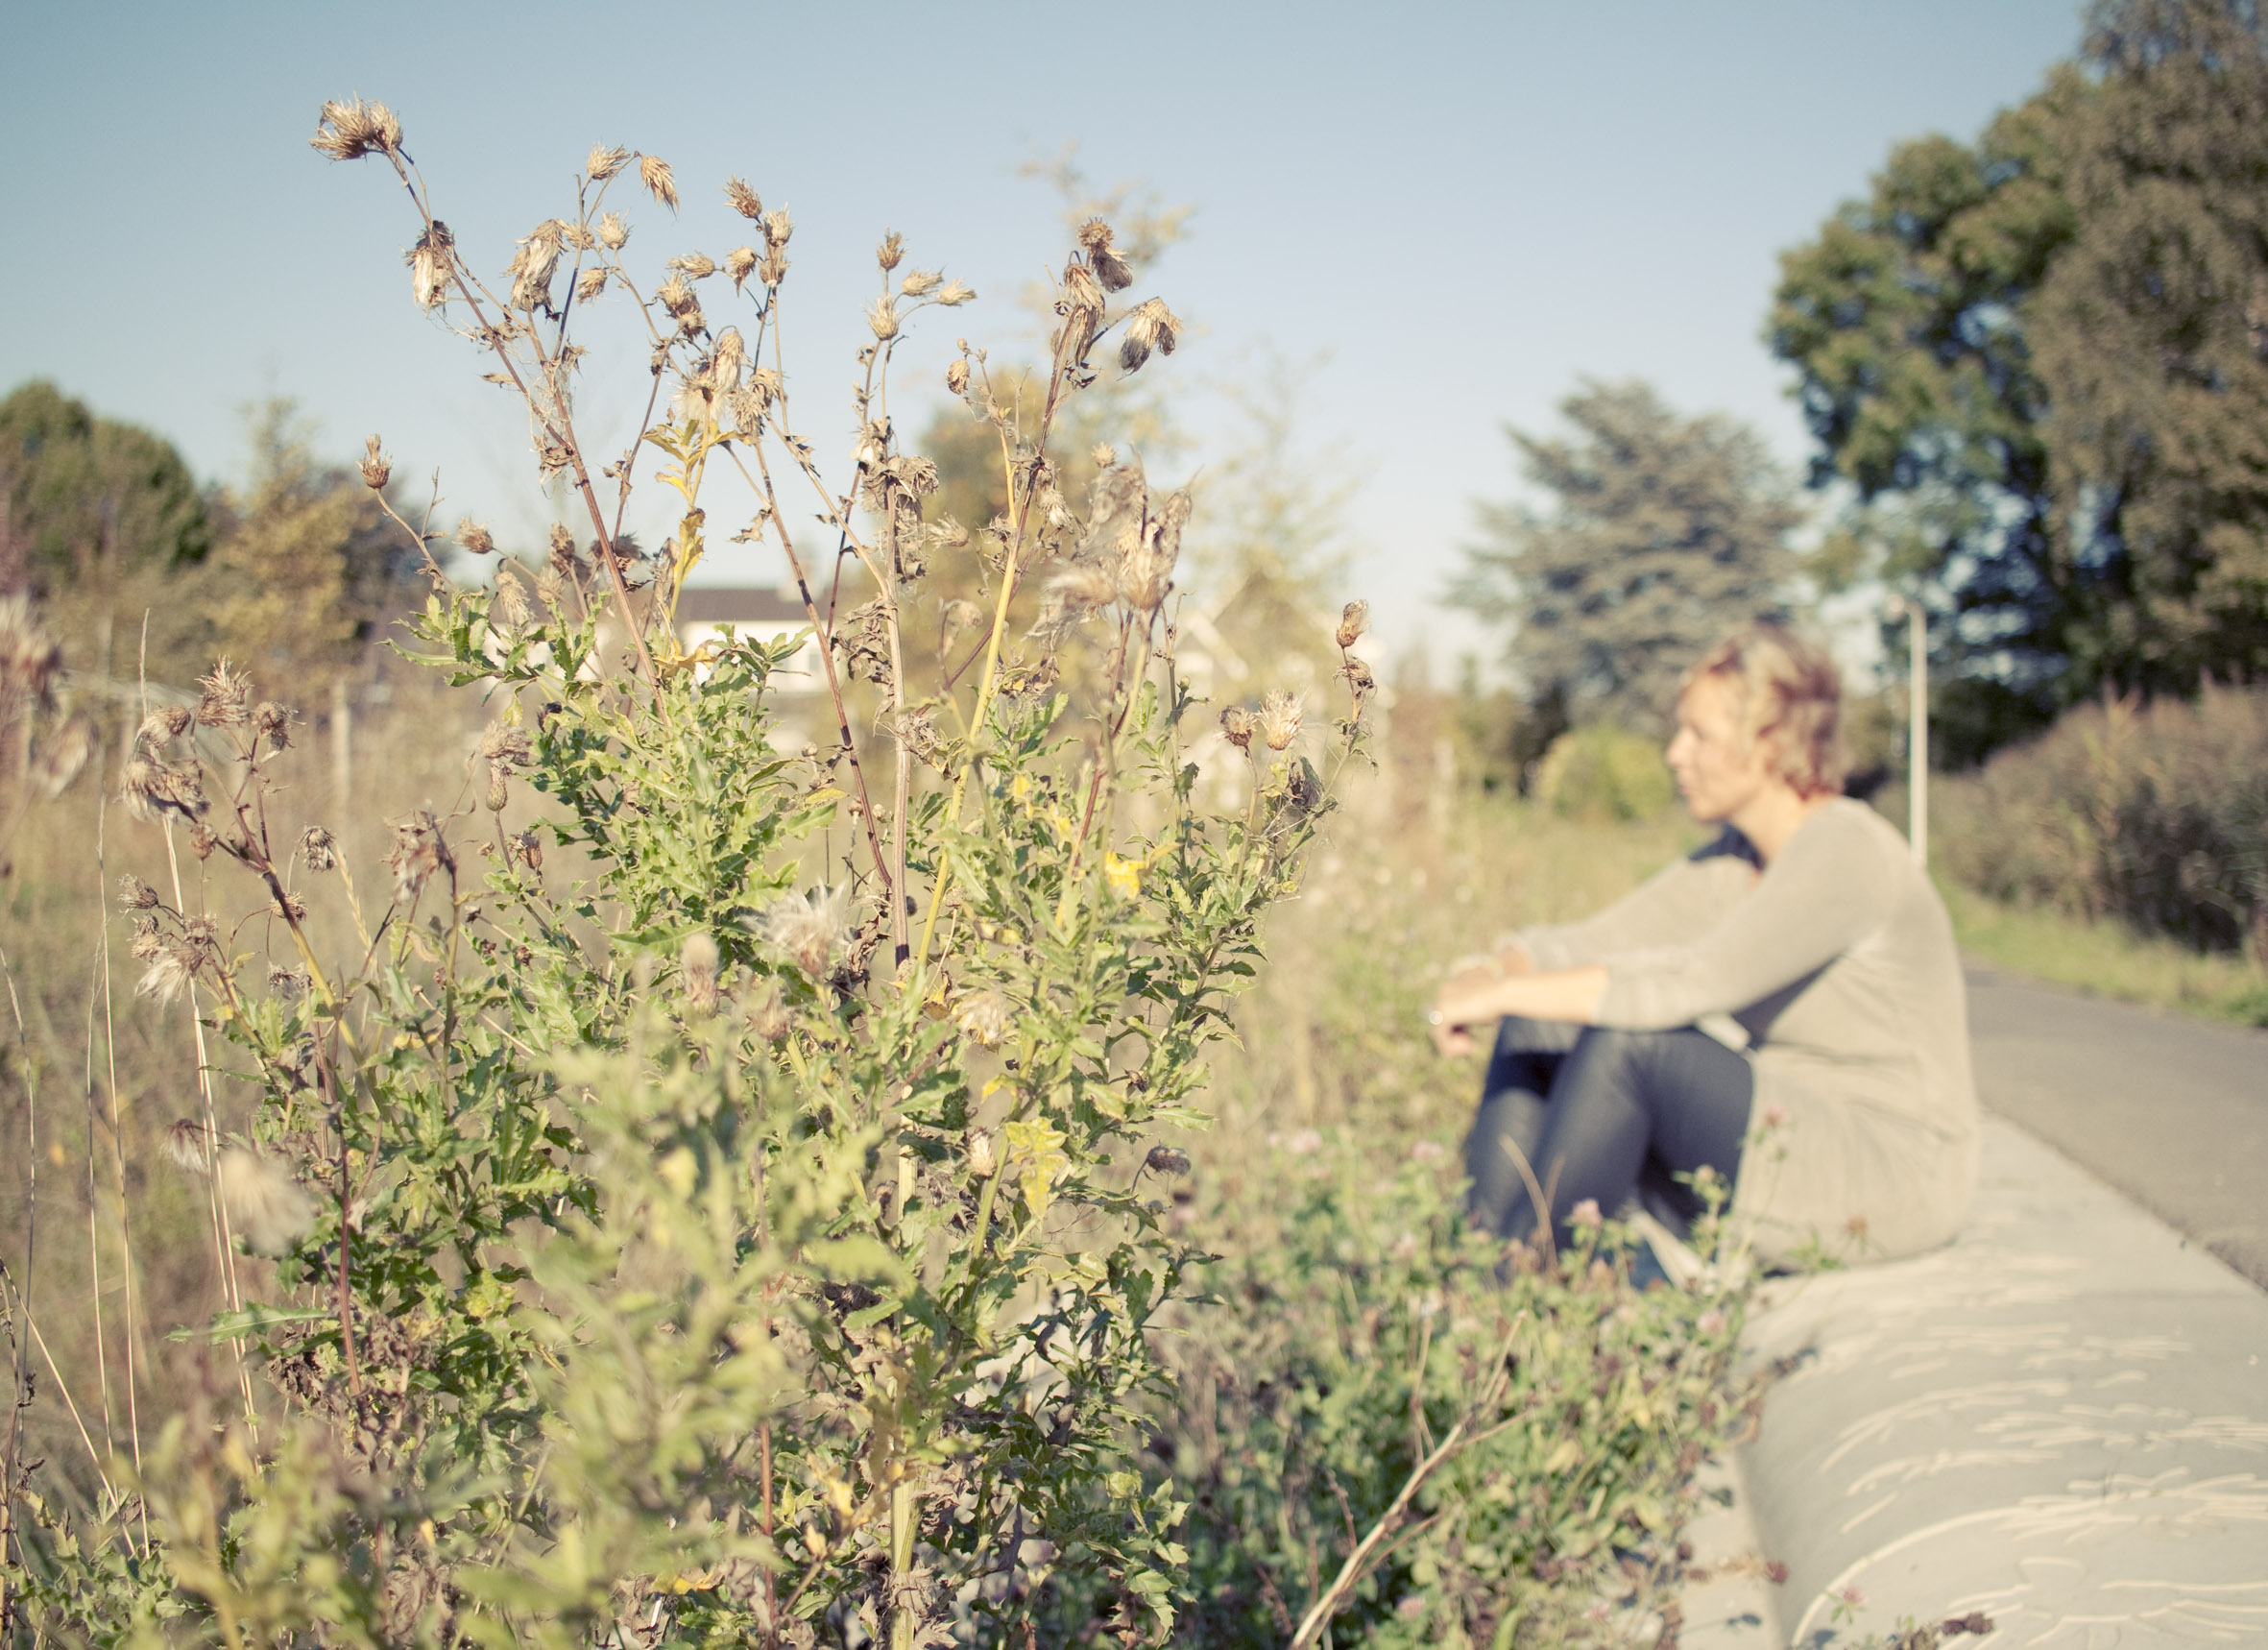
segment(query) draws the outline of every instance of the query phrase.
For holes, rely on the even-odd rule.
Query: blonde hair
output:
[[[1840,738],[1841,678],[1825,649],[1773,623],[1756,623],[1717,643],[1685,674],[1684,689],[1708,676],[1731,687],[1740,719],[1749,739],[1769,743],[1774,771],[1802,797],[1840,791],[1846,764]]]

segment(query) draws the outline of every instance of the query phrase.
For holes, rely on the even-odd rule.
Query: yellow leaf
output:
[[[1012,1166],[1016,1169],[1019,1185],[1034,1221],[1043,1217],[1050,1201],[1052,1185],[1057,1176],[1071,1167],[1070,1159],[1061,1148],[1067,1136],[1050,1123],[1042,1121],[1009,1122],[1004,1128]]]

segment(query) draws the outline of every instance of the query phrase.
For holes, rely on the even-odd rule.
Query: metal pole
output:
[[[1909,704],[1910,810],[1909,832],[1910,848],[1915,863],[1926,872],[1928,865],[1928,808],[1929,739],[1926,617],[1921,602],[1909,598],[1904,602],[1909,622],[1910,659]]]

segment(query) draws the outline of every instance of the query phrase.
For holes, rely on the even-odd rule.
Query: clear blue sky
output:
[[[406,207],[374,162],[333,167],[305,147],[321,100],[355,91],[393,104],[446,217],[482,263],[501,268],[515,235],[571,203],[567,181],[592,141],[621,142],[669,158],[688,199],[677,227],[645,208],[633,253],[722,252],[738,240],[715,187],[735,171],[796,214],[788,361],[808,407],[843,388],[879,231],[903,230],[915,259],[975,282],[983,301],[937,323],[907,363],[926,379],[957,333],[1016,345],[1029,328],[1013,297],[1059,255],[1053,196],[1018,167],[1073,140],[1097,182],[1137,179],[1197,208],[1193,231],[1148,281],[1203,331],[1163,369],[1193,387],[1192,423],[1217,420],[1196,386],[1229,380],[1262,351],[1316,361],[1299,394],[1299,438],[1362,475],[1351,592],[1376,600],[1390,640],[1470,645],[1476,634],[1431,608],[1469,531],[1472,501],[1515,488],[1502,423],[1539,427],[1580,376],[1648,376],[1680,407],[1725,409],[1754,424],[1793,466],[1805,438],[1758,334],[1779,253],[1863,187],[1894,140],[1936,129],[1968,136],[2077,43],[2073,0],[1629,0],[1478,5],[851,6],[113,5],[16,7],[1,58],[0,390],[34,375],[175,440],[206,476],[241,472],[244,405],[268,394],[296,397],[340,459],[374,428],[418,472],[439,465],[450,503],[514,525],[543,521],[520,418],[478,377],[469,349],[414,311],[398,255],[413,233]],[[583,416],[627,432],[633,382],[589,379]],[[736,551],[717,574],[769,581],[772,565]]]

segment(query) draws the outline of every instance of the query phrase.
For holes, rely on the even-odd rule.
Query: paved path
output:
[[[1750,1356],[1793,1366],[1768,1395],[1760,1437],[1737,1454],[1737,1503],[1695,1532],[1708,1561],[1752,1552],[1786,1564],[1785,1586],[1763,1586],[1751,1562],[1687,1598],[1688,1650],[1759,1650],[1847,1644],[1898,1624],[1982,1610],[1998,1623],[1991,1646],[2065,1650],[2268,1642],[2268,1034],[2207,1027],[1972,969],[1972,1034],[1986,1115],[1982,1173],[1973,1215],[1954,1245],[1910,1261],[1765,1284],[1746,1341]]]
[[[2012,1119],[2264,1288],[2268,1288],[2268,1032],[2205,1025],[1974,968],[1969,974],[1971,1032],[1979,1089],[1987,1107]]]

